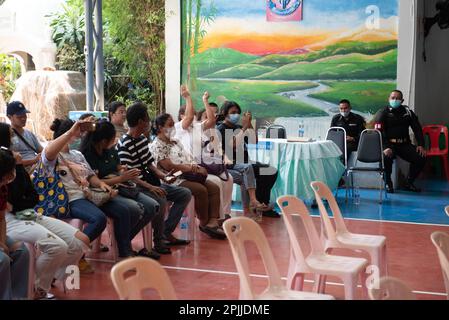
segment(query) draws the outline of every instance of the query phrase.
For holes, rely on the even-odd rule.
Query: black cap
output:
[[[22,102],[18,101],[13,101],[7,104],[7,114],[8,116],[17,115],[23,115],[27,113],[29,113],[31,112],[27,110]]]

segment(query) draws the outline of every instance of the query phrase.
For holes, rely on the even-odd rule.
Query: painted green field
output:
[[[397,50],[392,50],[385,53],[371,56],[358,53],[326,58],[310,63],[297,63],[286,65],[268,73],[255,77],[256,79],[287,80],[300,80],[355,79],[392,79],[396,78]]]
[[[238,102],[244,111],[249,110],[253,113],[255,117],[265,118],[282,117],[321,116],[327,115],[322,111],[312,106],[298,101],[291,100],[277,94],[284,92],[309,89],[318,86],[314,83],[297,81],[299,82],[242,81],[237,80],[227,81],[223,81],[204,80],[196,82],[196,88],[192,94],[197,111],[202,108],[201,96],[204,91],[208,91],[211,96],[210,101],[219,101],[224,98]]]
[[[216,49],[210,49],[194,56],[191,62],[191,67],[198,77],[203,77],[218,71],[228,69],[228,68],[251,62],[258,58],[258,56],[256,56],[239,52],[238,51],[226,48],[218,48]]]
[[[382,107],[386,105],[388,101],[388,97],[392,90],[396,89],[396,84],[391,82],[376,82],[328,81],[322,81],[322,83],[331,87],[331,89],[326,92],[311,95],[311,97],[337,104],[340,100],[345,99],[350,100],[354,109],[361,112],[374,114]]]
[[[271,67],[258,65],[249,63],[251,64],[244,64],[233,67],[216,72],[207,76],[207,78],[223,78],[244,79],[249,79],[271,72],[275,70],[275,68]]]
[[[277,68],[289,64],[300,62],[311,62],[328,57],[340,55],[344,55],[354,53],[358,53],[366,55],[374,55],[396,49],[397,47],[397,41],[391,40],[393,41],[371,42],[349,41],[345,42],[341,42],[327,47],[319,51],[296,55],[281,55],[277,54],[265,56],[254,61],[251,63],[274,67]]]

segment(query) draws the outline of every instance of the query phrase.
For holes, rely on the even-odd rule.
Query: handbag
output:
[[[206,182],[207,176],[203,175],[199,173],[187,172],[189,173],[183,173],[180,177],[188,181],[195,182],[203,184]]]
[[[104,191],[100,188],[96,188],[84,187],[83,190],[84,194],[87,199],[93,203],[98,207],[102,206],[109,201],[112,197],[110,192]]]
[[[135,183],[129,182],[125,183],[124,183],[117,185],[118,194],[124,197],[129,198],[135,200],[138,198],[140,191]]]
[[[42,161],[39,161],[38,165],[35,170],[32,176],[32,181],[36,191],[38,194],[38,202],[34,209],[38,214],[48,216],[63,216],[69,214],[69,199],[66,191],[57,171],[57,162],[52,177],[47,175]]]
[[[65,166],[67,167],[71,174],[75,182],[79,185],[83,192],[85,197],[90,201],[96,205],[98,207],[100,207],[109,201],[113,196],[110,192],[105,191],[99,188],[92,188],[88,186],[85,186],[81,183],[81,179],[79,177],[75,172],[70,166],[65,159],[61,156],[61,159]]]
[[[207,170],[207,172],[210,174],[218,176],[221,180],[226,181],[230,180],[229,179],[229,174],[227,170],[226,165],[223,163],[216,162],[212,161],[205,162],[203,157],[201,164],[199,165],[203,167]]]
[[[135,200],[137,199],[140,192],[141,191],[137,188],[137,184],[131,181],[127,181],[127,182],[115,184],[113,187],[114,189],[118,190],[118,194],[123,197]],[[116,174],[110,174],[104,177],[104,178],[108,179],[113,178],[119,176]]]
[[[205,168],[209,174],[215,175],[219,177],[220,179],[224,181],[228,181],[229,179],[229,174],[225,165],[222,158],[215,156],[207,156],[203,154],[202,154],[201,158],[201,162],[199,165]]]

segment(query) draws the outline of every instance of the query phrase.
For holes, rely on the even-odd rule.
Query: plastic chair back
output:
[[[347,134],[345,129],[341,127],[333,127],[329,129],[327,133],[326,140],[332,141],[338,146],[342,153],[344,158],[344,164],[346,168],[347,166],[347,157],[348,159],[347,150]]]
[[[449,144],[448,137],[448,130],[446,126],[438,125],[430,125],[423,128],[423,132],[424,136],[428,136],[430,141],[430,145],[428,149],[428,156],[439,155],[444,154],[448,154],[448,142]],[[445,139],[445,148],[440,150],[440,138],[442,134]]]
[[[380,279],[379,284],[379,288],[376,289],[371,287],[368,291],[369,296],[371,300],[416,300],[416,297],[410,288],[404,283],[398,279],[390,277],[385,277]]]
[[[268,241],[259,225],[251,219],[245,217],[231,218],[223,223],[223,228],[229,241],[234,260],[239,274],[240,282],[241,299],[254,300],[255,296],[252,290],[250,278],[249,265],[244,245],[246,241],[252,242],[256,245],[264,264],[268,276],[269,282],[268,290],[278,288],[284,288],[280,273],[277,266],[272,252],[269,246]]]
[[[449,301],[449,234],[442,232],[434,232],[431,236],[432,241],[437,250],[440,263],[442,269],[445,286],[446,288],[447,298]]]
[[[147,289],[155,289],[163,300],[176,300],[177,298],[173,287],[168,275],[158,262],[151,259],[139,257],[127,259],[116,264],[111,271],[111,278],[115,289],[121,300],[143,300],[143,291]],[[134,272],[136,273],[126,278],[124,275],[129,272]]]
[[[287,139],[287,136],[286,129],[284,126],[280,125],[272,125],[268,127],[266,133],[266,138],[268,139],[272,138],[273,139]]]
[[[278,197],[277,203],[282,211],[282,216],[284,220],[290,240],[290,244],[297,261],[304,262],[305,257],[299,241],[296,235],[293,218],[294,215],[299,215],[303,223],[311,249],[311,254],[324,254],[324,248],[319,238],[319,235],[307,208],[303,201],[294,196]]]
[[[331,191],[327,185],[321,182],[315,181],[310,184],[315,194],[315,198],[318,204],[319,209],[320,213],[325,229],[327,236],[330,240],[336,240],[337,233],[347,233],[348,231],[339,207]],[[330,218],[322,200],[323,199],[327,200],[333,215],[335,223],[335,230]]]
[[[445,209],[446,214],[449,218],[449,206],[446,206]]]
[[[382,169],[384,168],[383,161],[383,153],[382,136],[381,132],[377,130],[367,129],[362,132],[360,138],[357,155],[357,161],[368,163],[380,163]]]

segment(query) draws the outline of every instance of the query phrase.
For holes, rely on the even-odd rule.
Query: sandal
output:
[[[199,228],[202,232],[206,233],[209,237],[216,239],[220,239],[221,240],[226,239],[226,235],[221,227],[218,226],[214,227],[203,226],[199,226]]]
[[[173,236],[169,236],[164,242],[165,245],[167,246],[171,246],[186,245],[190,244],[190,240],[178,239]]]

